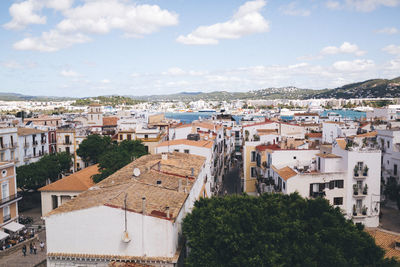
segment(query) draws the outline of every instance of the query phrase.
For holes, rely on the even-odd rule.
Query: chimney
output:
[[[191,176],[194,177],[194,168],[192,166],[191,171]]]
[[[178,192],[181,192],[182,190],[182,181],[180,178],[178,181]]]
[[[168,153],[162,153],[162,160],[168,160]]]
[[[146,213],[146,197],[143,196],[142,199],[142,212],[144,216]]]
[[[166,208],[167,219],[168,218],[169,220],[170,216],[170,210],[168,205]]]

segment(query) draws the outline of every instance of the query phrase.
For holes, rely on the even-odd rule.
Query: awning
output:
[[[25,226],[21,224],[15,222],[11,222],[3,226],[4,229],[14,232],[17,232],[23,229]]]
[[[0,231],[0,241],[1,241],[8,237],[10,235],[2,231]]]

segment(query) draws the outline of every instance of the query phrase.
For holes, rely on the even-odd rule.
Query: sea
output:
[[[217,114],[214,112],[193,112],[173,113],[167,112],[164,117],[177,120],[185,124],[190,123],[195,120],[204,119],[210,118],[211,116]],[[344,109],[340,110],[326,110],[319,115],[323,116],[327,116],[328,113],[332,112],[336,113],[340,115],[344,118],[352,119],[356,119],[365,118],[366,116],[366,112],[362,112],[348,109]],[[233,118],[239,123],[243,116],[239,115],[234,115]],[[282,116],[281,118],[285,120],[292,120],[294,116]]]

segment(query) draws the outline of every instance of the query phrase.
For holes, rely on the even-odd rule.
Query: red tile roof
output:
[[[103,117],[103,126],[117,126],[118,118],[116,117]]]

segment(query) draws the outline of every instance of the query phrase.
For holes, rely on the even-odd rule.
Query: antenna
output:
[[[124,207],[125,223],[125,229],[122,236],[122,241],[126,243],[130,242],[131,240],[128,233],[127,228],[127,209],[126,205],[127,199],[127,193],[125,193],[124,203]]]
[[[139,168],[134,168],[133,173],[134,176],[136,177],[140,176],[141,173]]]

